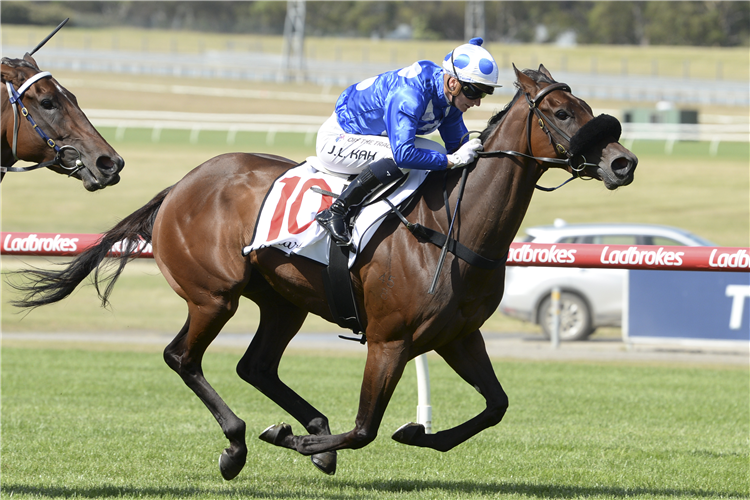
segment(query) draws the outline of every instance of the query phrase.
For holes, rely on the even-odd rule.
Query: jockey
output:
[[[440,66],[430,61],[419,61],[408,67],[384,73],[347,88],[338,99],[334,113],[320,128],[316,144],[317,156],[324,168],[339,174],[358,174],[329,208],[319,213],[315,218],[330,234],[338,246],[349,246],[351,239],[348,224],[356,209],[369,194],[403,176],[402,169],[444,170],[469,165],[483,146],[478,138],[460,143],[467,131],[462,114],[474,106],[479,106],[482,99],[498,86],[498,67],[492,56],[482,46],[483,38],[474,38],[450,52]],[[422,137],[438,129],[445,146]]]

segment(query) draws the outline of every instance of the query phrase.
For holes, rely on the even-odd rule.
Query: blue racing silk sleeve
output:
[[[455,108],[451,107],[448,111],[444,120],[438,129],[447,151],[451,153],[455,152],[462,144],[466,143],[470,138],[466,135],[468,130],[463,120],[463,114]]]
[[[432,150],[416,148],[415,143],[420,119],[433,105],[429,95],[425,96],[419,89],[405,84],[391,92],[386,99],[384,120],[395,162],[400,168],[430,170],[442,170],[447,168],[447,157],[443,154]]]

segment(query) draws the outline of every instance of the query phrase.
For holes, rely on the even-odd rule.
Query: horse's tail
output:
[[[26,294],[22,299],[11,301],[12,305],[21,308],[33,308],[57,302],[69,296],[81,282],[94,272],[93,283],[104,308],[109,304],[108,299],[118,278],[129,261],[139,256],[143,251],[147,243],[151,243],[153,226],[157,214],[172,186],[162,191],[144,206],[122,220],[100,238],[95,246],[88,248],[73,260],[63,270],[50,270],[35,268],[17,271],[12,274],[21,274],[25,278],[23,283],[8,283],[15,289]],[[109,255],[111,260],[104,262],[114,245],[119,243],[122,248],[114,255]],[[102,292],[101,284],[107,284]]]

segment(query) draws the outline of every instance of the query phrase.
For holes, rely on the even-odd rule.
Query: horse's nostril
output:
[[[124,163],[123,159],[119,156],[113,158],[106,156],[102,156],[97,159],[96,164],[97,168],[103,173],[108,174],[115,174],[119,172],[123,167]]]
[[[611,166],[612,170],[616,175],[620,177],[624,177],[628,175],[633,168],[633,164],[628,158],[624,157],[619,157],[612,161]]]

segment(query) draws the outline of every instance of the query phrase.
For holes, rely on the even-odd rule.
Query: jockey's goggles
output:
[[[493,94],[494,88],[488,87],[482,85],[463,82],[459,81],[462,87],[462,91],[466,98],[470,100],[482,99],[489,95]]]

